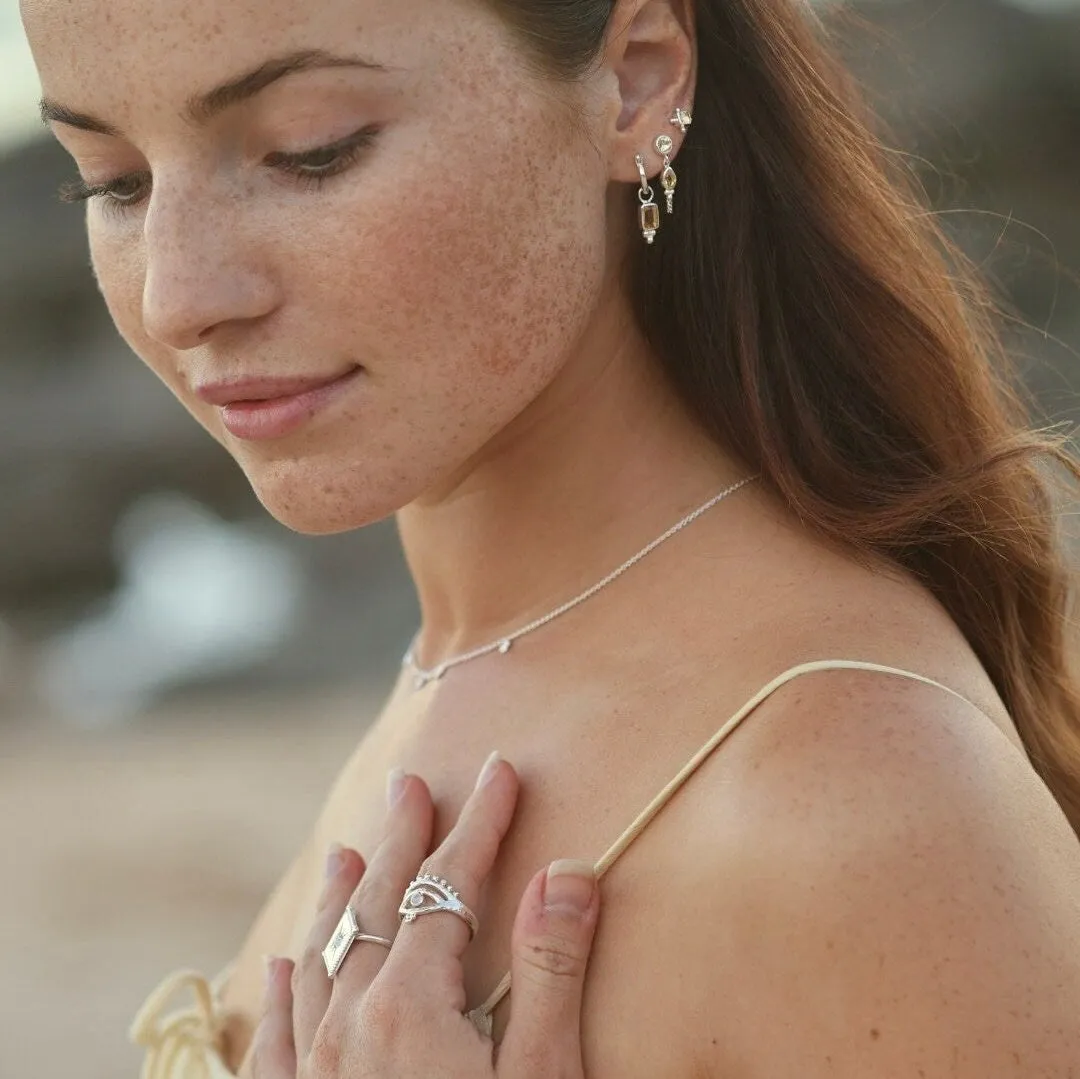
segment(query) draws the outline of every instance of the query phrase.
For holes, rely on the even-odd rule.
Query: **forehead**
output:
[[[486,37],[495,38],[501,28],[485,7],[474,0],[227,0],[21,0],[22,18],[46,94],[80,107],[93,102],[111,106],[130,105],[134,85],[146,101],[187,95],[199,87],[253,68],[270,56],[305,48],[360,52],[381,64],[408,69],[462,64],[465,52],[482,55]]]
[[[127,50],[134,44],[145,48],[162,42],[175,43],[182,40],[195,47],[212,48],[226,42],[241,46],[245,39],[300,32],[372,35],[393,28],[411,27],[414,33],[407,35],[413,41],[441,25],[448,27],[464,18],[480,16],[482,6],[473,0],[320,0],[299,3],[295,0],[175,0],[20,0],[20,11],[28,33],[35,45],[48,45],[52,37],[72,42],[81,36],[88,41],[107,40],[112,48]]]

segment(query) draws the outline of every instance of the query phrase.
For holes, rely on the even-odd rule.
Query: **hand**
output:
[[[518,794],[518,778],[509,765],[493,756],[445,842],[425,861],[432,839],[434,810],[428,787],[416,776],[403,777],[393,784],[385,834],[369,865],[350,849],[331,853],[328,879],[304,953],[295,965],[279,958],[268,962],[266,1007],[253,1041],[252,1079],[400,1079],[427,1076],[443,1079],[582,1079],[580,1019],[583,982],[599,909],[598,888],[588,864],[559,862],[538,873],[525,888],[512,935],[513,1010],[504,1039],[498,1047],[467,1019],[462,959],[471,938],[468,923],[450,912],[432,913],[399,925],[398,905],[410,882],[422,871],[448,880],[471,909],[476,904],[512,818]],[[392,939],[392,948],[357,940],[332,981],[321,955],[348,903],[364,933]]]

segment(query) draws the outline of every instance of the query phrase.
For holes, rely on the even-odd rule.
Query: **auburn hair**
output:
[[[1080,468],[1061,440],[1035,430],[999,338],[998,312],[977,271],[940,229],[912,175],[884,145],[858,88],[805,0],[696,0],[698,67],[693,122],[679,156],[681,213],[666,219],[656,242],[629,260],[626,279],[643,332],[686,405],[720,445],[755,469],[807,525],[855,550],[884,556],[924,581],[966,636],[1008,707],[1034,766],[1080,835],[1080,695],[1070,671],[1070,573],[1057,524],[1056,482],[1080,476]],[[568,79],[584,76],[602,51],[614,0],[484,0],[505,19],[546,73]],[[637,201],[628,187],[628,221]]]

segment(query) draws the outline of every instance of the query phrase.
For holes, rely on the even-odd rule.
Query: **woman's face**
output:
[[[604,277],[607,164],[587,134],[601,95],[537,76],[504,25],[478,0],[240,0],[23,0],[23,16],[57,134],[94,190],[86,212],[94,273],[121,335],[206,429],[236,458],[270,512],[299,531],[327,532],[364,525],[461,478],[493,442],[559,376],[597,303]]]

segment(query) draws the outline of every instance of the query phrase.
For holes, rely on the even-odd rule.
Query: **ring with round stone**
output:
[[[411,882],[406,890],[398,911],[403,922],[410,923],[422,915],[445,912],[453,914],[465,921],[469,928],[471,941],[478,930],[478,920],[473,912],[460,898],[459,894],[446,879],[429,874],[421,874]]]

